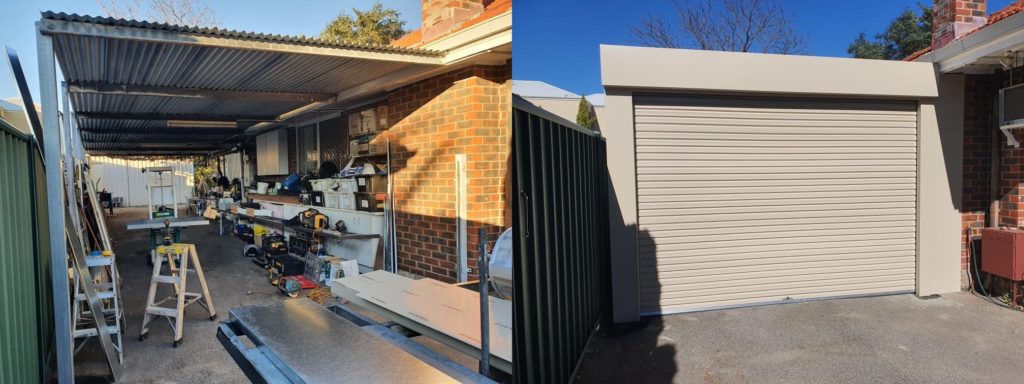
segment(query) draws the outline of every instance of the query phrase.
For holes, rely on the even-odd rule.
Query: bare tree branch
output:
[[[105,16],[109,17],[125,19],[138,19],[141,6],[140,0],[125,0],[121,1],[115,0],[97,0],[97,3],[103,12]]]
[[[206,0],[96,0],[106,16],[111,17],[130,19],[137,19],[141,16],[150,21],[180,25],[208,27],[218,27],[220,24],[214,11]]]
[[[640,44],[657,47],[676,48],[687,47],[708,50],[712,50],[793,54],[802,52],[805,37],[796,31],[779,0],[670,0],[675,13],[675,20],[666,20],[664,16],[651,14],[630,27],[631,33]]]
[[[630,26],[631,33],[639,39],[646,45],[670,48],[682,48],[676,44],[677,39],[671,32],[667,22],[663,16],[653,14],[642,20],[640,24]]]

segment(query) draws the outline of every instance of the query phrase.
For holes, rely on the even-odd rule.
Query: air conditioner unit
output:
[[[1013,135],[1010,130],[1024,127],[1024,84],[1004,88],[999,91],[999,117],[1000,129],[1007,138],[1009,144],[1015,147],[1019,147],[1020,143]]]

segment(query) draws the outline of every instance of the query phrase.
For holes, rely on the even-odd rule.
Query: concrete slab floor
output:
[[[190,227],[183,232],[181,241],[196,245],[218,316],[216,321],[209,321],[207,312],[197,304],[186,308],[183,343],[177,348],[172,348],[173,334],[165,319],[157,319],[151,324],[149,337],[141,343],[138,339],[141,326],[143,310],[152,269],[147,263],[149,244],[149,231],[126,231],[125,222],[144,218],[146,214],[144,208],[115,209],[115,216],[107,216],[123,282],[122,292],[125,311],[126,326],[122,383],[249,383],[247,379],[216,338],[216,329],[220,321],[226,320],[230,309],[242,306],[265,305],[284,300],[290,300],[269,283],[265,271],[241,254],[242,242],[228,235],[220,236],[215,222],[208,226]],[[97,341],[91,339],[76,356],[76,382],[106,382],[108,373]],[[475,369],[476,361],[470,357],[425,337],[415,337],[416,341],[438,351],[462,365]],[[190,279],[189,291],[201,291],[197,280]],[[169,296],[173,290],[169,287],[162,287],[157,297]],[[376,317],[364,312],[379,321]]]
[[[956,293],[925,301],[912,295],[903,295],[808,302],[674,315],[646,319],[646,323],[630,330],[603,330],[592,340],[576,379],[580,383],[846,383],[854,382],[917,383],[1019,382],[1024,379],[1024,313],[1002,308],[968,293]]]

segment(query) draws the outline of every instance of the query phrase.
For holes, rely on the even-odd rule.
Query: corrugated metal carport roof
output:
[[[411,48],[355,44],[304,37],[260,34],[251,32],[163,24],[140,21],[44,12],[38,26],[41,32],[53,36],[54,52],[63,73],[85,148],[89,153],[118,154],[201,154],[233,146],[241,141],[246,130],[256,124],[281,121],[312,105],[323,106],[365,95],[401,78],[407,78],[436,69],[442,65],[443,52]]]

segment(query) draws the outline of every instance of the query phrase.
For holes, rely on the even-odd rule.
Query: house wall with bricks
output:
[[[977,74],[965,75],[963,168],[962,201],[962,250],[961,266],[966,284],[971,265],[970,255],[972,250],[967,236],[979,236],[978,230],[992,223],[990,207],[993,198],[998,199],[998,216],[995,221],[999,226],[1012,227],[1024,226],[1024,157],[1024,148],[1015,148],[1009,145],[1006,138],[998,129],[998,93],[1000,88],[1024,82],[1024,67],[992,74]],[[993,154],[998,155],[998,189],[993,192]],[[1018,131],[1018,140],[1024,140],[1024,136]],[[975,250],[980,250],[979,244],[975,242]]]
[[[397,216],[397,235],[399,269],[446,282],[457,281],[456,155],[465,154],[467,158],[467,245],[471,280],[476,274],[478,231],[481,227],[487,232],[488,250],[506,225],[508,160],[510,143],[510,123],[511,65],[473,66],[455,70],[404,86],[389,93],[387,97],[388,127],[371,142],[378,147],[390,139],[392,151],[393,186]]]
[[[995,104],[994,93],[998,84],[998,77],[991,75],[966,75],[964,82],[964,115],[962,209],[961,270],[968,271],[970,246],[968,235],[978,235],[975,231],[968,233],[969,228],[978,229],[986,226],[989,207],[992,194],[992,146],[995,132],[993,118]]]

